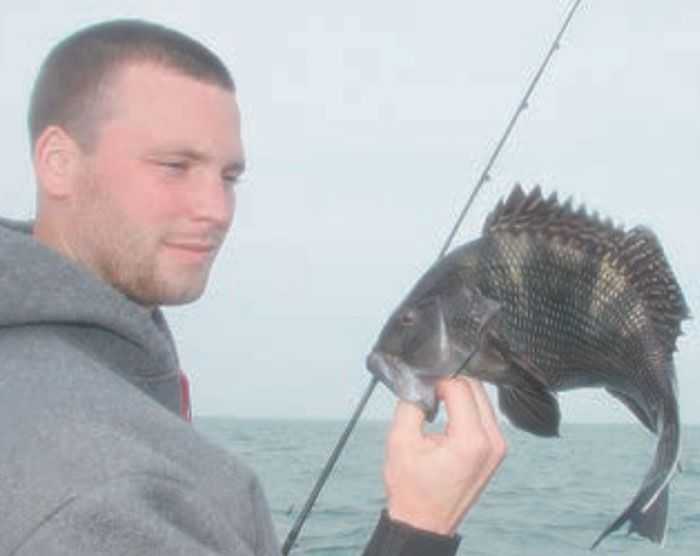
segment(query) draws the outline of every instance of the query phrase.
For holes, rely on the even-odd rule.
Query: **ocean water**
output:
[[[510,453],[476,507],[471,510],[459,530],[463,538],[458,554],[473,556],[559,556],[591,554],[589,547],[606,525],[624,509],[637,490],[654,454],[655,438],[636,425],[563,425],[560,439],[542,439],[505,427]],[[195,419],[194,427],[251,465],[264,483],[279,538],[283,542],[346,423],[334,421],[245,420],[207,417]],[[342,556],[360,554],[371,534],[384,503],[381,470],[387,422],[359,422],[304,527],[291,555]],[[609,536],[593,554],[697,556],[700,552],[700,427],[684,426],[682,456],[683,472],[672,481],[669,529],[664,549],[636,536],[626,536],[623,529]]]

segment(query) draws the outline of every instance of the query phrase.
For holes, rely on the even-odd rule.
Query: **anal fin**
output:
[[[547,437],[559,436],[560,412],[558,401],[552,393],[536,384],[525,387],[498,386],[498,399],[500,408],[514,426],[538,436]]]

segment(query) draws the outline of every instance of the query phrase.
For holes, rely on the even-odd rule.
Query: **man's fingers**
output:
[[[495,413],[483,385],[476,379],[458,377],[438,383],[437,394],[444,401],[448,416],[448,420],[446,432],[451,439],[464,449],[470,452],[482,453],[486,460],[496,464],[502,460],[506,451],[505,441],[501,433]]]
[[[462,380],[447,379],[439,381],[436,388],[436,393],[439,399],[443,400],[448,419],[447,430],[448,436],[452,430],[460,431],[469,431],[479,427],[481,423],[480,410],[477,404],[474,393],[469,383]]]
[[[390,434],[389,441],[393,443],[397,442],[401,443],[409,441],[415,438],[422,435],[423,425],[426,419],[424,411],[416,404],[402,400],[398,400],[395,411],[393,425]]]
[[[498,424],[498,420],[485,388],[482,382],[478,380],[465,377],[460,379],[468,383],[471,389],[480,412],[484,426],[488,428],[492,428]]]
[[[425,414],[419,406],[403,401],[398,401],[388,444],[384,476],[390,517],[410,523],[417,527],[444,534],[452,534],[464,515],[474,504],[503,457],[504,452],[498,452],[500,434],[494,412],[482,385],[472,380],[443,379],[436,384],[436,395],[445,405],[448,422],[444,433],[424,433]]]
[[[496,454],[502,459],[505,454],[506,448],[505,440],[502,434],[495,411],[484,386],[480,381],[473,379],[466,379],[469,381],[482,417],[482,422],[491,440]]]
[[[469,385],[474,397],[481,419],[482,426],[489,446],[489,459],[494,466],[489,473],[489,477],[495,468],[505,456],[507,449],[506,443],[499,426],[496,414],[483,384],[480,380],[465,377],[458,380]]]

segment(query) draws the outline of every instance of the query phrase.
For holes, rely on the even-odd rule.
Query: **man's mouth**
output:
[[[207,242],[174,241],[172,242],[165,242],[164,245],[169,252],[181,262],[188,264],[193,264],[198,265],[205,264],[212,261],[218,250],[219,244]]]
[[[166,244],[166,246],[179,249],[187,250],[195,252],[206,253],[216,250],[219,246],[217,244],[209,243],[180,242],[179,242],[171,242]]]

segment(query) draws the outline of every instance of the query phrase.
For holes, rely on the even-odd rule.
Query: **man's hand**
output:
[[[490,402],[482,384],[474,379],[460,377],[439,382],[436,389],[438,398],[444,402],[448,419],[444,432],[424,433],[425,414],[417,405],[402,401],[398,402],[387,445],[384,479],[388,500],[388,512],[392,519],[407,523],[416,528],[452,536],[466,513],[476,502],[481,492],[505,456],[506,446]]]

